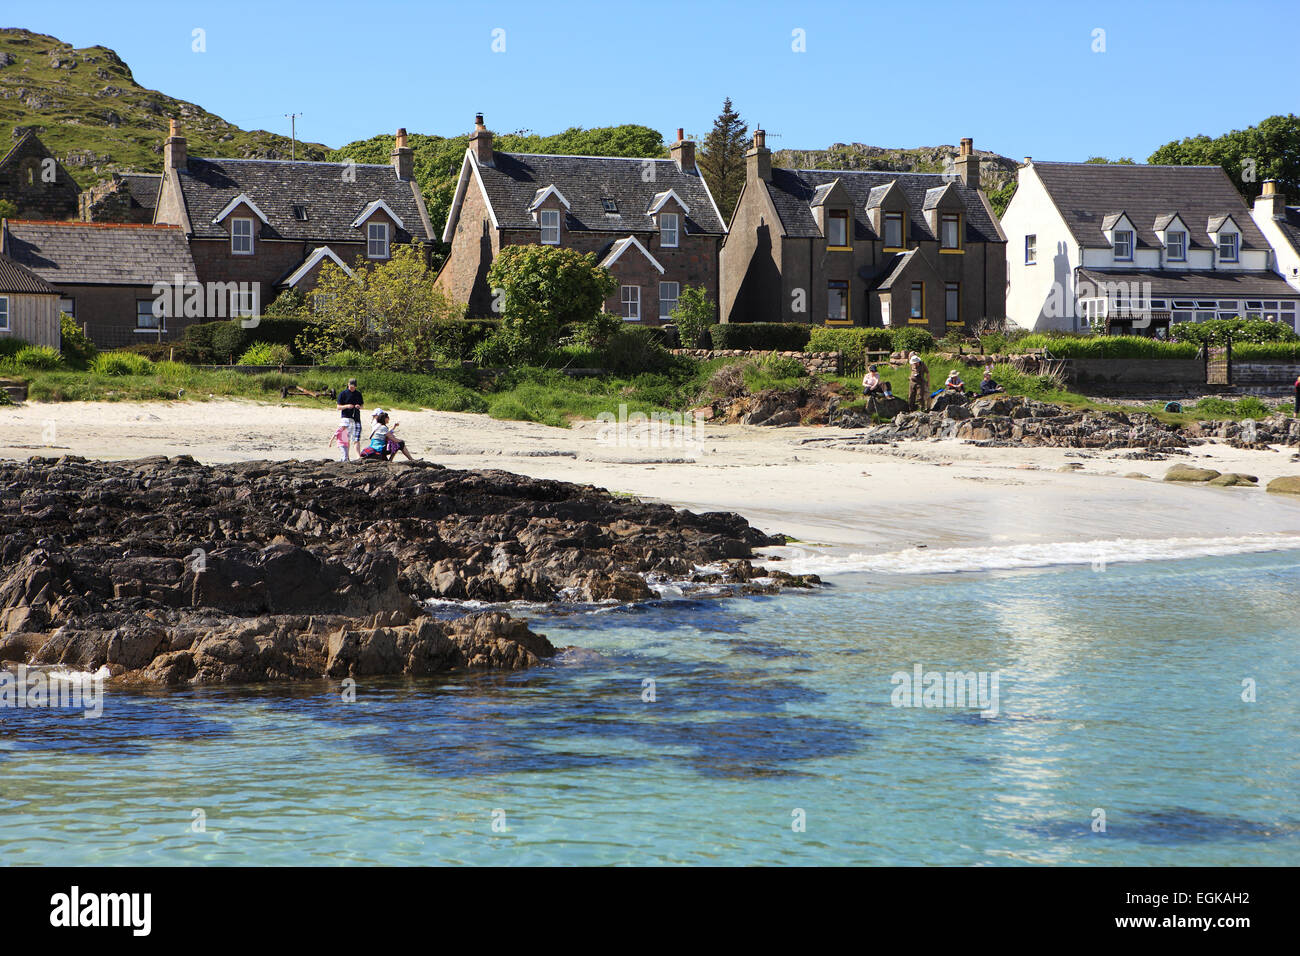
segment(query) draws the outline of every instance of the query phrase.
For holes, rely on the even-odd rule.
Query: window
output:
[[[624,320],[640,320],[640,286],[621,286],[621,300]]]
[[[389,239],[388,224],[383,222],[372,222],[367,225],[367,256],[372,259],[389,259]]]
[[[1239,235],[1236,233],[1228,233],[1219,235],[1219,250],[1221,262],[1234,262],[1238,261]]]
[[[1025,265],[1036,264],[1036,235],[1025,235]]]
[[[6,296],[0,296],[0,331],[10,331],[9,306],[9,298]]]
[[[295,204],[292,208],[294,217],[297,221],[307,221],[308,217],[306,209],[304,205],[299,205]]]
[[[1167,256],[1169,261],[1185,261],[1186,257],[1186,233],[1181,231],[1167,232],[1166,246],[1167,244]]]
[[[602,203],[604,212],[610,214],[618,214],[618,209],[617,202],[611,198],[603,198]]]
[[[924,319],[924,287],[923,283],[918,282],[912,284],[911,289],[910,318],[918,320]]]
[[[661,321],[671,321],[671,312],[677,305],[680,285],[676,282],[659,282],[659,317]]]
[[[849,286],[847,281],[828,281],[827,310],[827,321],[848,323],[849,319]]]
[[[144,330],[157,331],[163,328],[162,321],[160,317],[154,313],[155,299],[137,299],[137,330]]]
[[[947,283],[945,287],[945,319],[948,324],[960,324],[960,283]]]
[[[890,249],[902,249],[904,240],[903,217],[901,213],[885,213],[885,248]]]
[[[845,248],[849,247],[848,236],[848,211],[833,211],[828,213],[826,236],[829,248]]]
[[[75,318],[75,299],[69,297],[59,298],[58,307],[60,312],[66,314],[71,317]]]
[[[663,213],[660,217],[660,246],[667,248],[678,247],[678,224],[679,218],[677,214]]]
[[[950,249],[960,249],[960,216],[956,214],[944,214],[941,221],[941,248]]]
[[[560,241],[560,214],[558,210],[541,210],[540,215],[541,237],[541,244],[559,245]]]
[[[233,254],[248,255],[253,254],[253,220],[245,218],[232,219],[231,234],[231,250]]]
[[[1119,230],[1114,233],[1114,258],[1118,260],[1128,261],[1133,259],[1133,235],[1131,231],[1127,230]]]

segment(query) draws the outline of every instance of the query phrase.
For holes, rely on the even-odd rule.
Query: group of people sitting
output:
[[[349,379],[348,387],[337,395],[336,400],[340,418],[339,424],[330,441],[331,445],[337,444],[340,448],[342,461],[350,461],[350,450],[355,447],[359,460],[392,460],[399,452],[409,460],[415,460],[407,449],[404,441],[397,438],[395,432],[400,423],[390,421],[389,413],[381,408],[375,409],[371,414],[372,426],[364,446],[361,441],[361,412],[364,402],[362,395],[357,386],[357,379]]]
[[[950,371],[942,388],[931,393],[928,388],[929,376],[928,368],[918,354],[914,352],[909,356],[909,403],[915,407],[929,407],[930,400],[939,394],[946,391],[977,397],[981,397],[1004,392],[1003,388],[992,378],[992,364],[985,367],[978,392],[967,392],[965,384],[956,368]],[[868,366],[862,382],[862,393],[864,397],[890,398],[894,397],[891,384],[880,377],[878,366],[873,364]]]

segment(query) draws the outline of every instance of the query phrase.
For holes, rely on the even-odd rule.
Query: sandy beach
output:
[[[786,533],[813,548],[878,555],[917,546],[960,548],[1126,539],[1214,539],[1256,535],[1300,535],[1300,499],[1264,493],[1261,487],[1278,474],[1300,474],[1293,450],[1251,451],[1210,443],[1161,461],[1129,460],[1126,452],[1038,448],[981,448],[956,440],[902,442],[895,445],[851,445],[853,430],[805,427],[708,426],[692,429],[585,421],[566,429],[459,413],[404,410],[393,415],[414,454],[456,468],[489,468],[592,485],[696,510],[736,510],[765,531]],[[255,459],[336,459],[327,442],[336,417],[328,410],[230,400],[202,402],[112,403],[32,403],[0,412],[5,427],[0,456],[15,458],[69,454],[101,459],[187,454],[206,464]],[[1182,486],[1158,480],[1178,461],[1258,475],[1261,488]]]

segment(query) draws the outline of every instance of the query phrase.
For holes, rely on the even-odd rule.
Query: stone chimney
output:
[[[765,147],[765,131],[760,127],[756,127],[754,132],[752,148],[746,153],[746,181],[757,179],[767,182],[771,182],[771,151]]]
[[[405,128],[399,128],[396,133],[394,148],[390,158],[399,180],[410,181],[413,177],[413,151],[407,144],[407,133]]]
[[[475,119],[475,128],[469,139],[469,143],[479,164],[485,166],[494,166],[493,135],[484,124],[484,118],[482,113],[477,113]]]
[[[956,171],[963,184],[972,189],[978,190],[980,186],[980,159],[974,154],[972,137],[965,137],[960,140],[959,154],[955,162]]]
[[[695,142],[685,140],[683,128],[677,128],[677,141],[670,146],[670,153],[678,168],[683,171],[694,171],[696,167],[695,156]]]
[[[169,134],[164,145],[164,169],[186,170],[188,161],[186,140],[181,133],[178,121],[174,118],[169,121]]]
[[[1253,209],[1270,218],[1285,218],[1286,198],[1278,189],[1278,181],[1270,179],[1261,182],[1261,194],[1255,199]]]

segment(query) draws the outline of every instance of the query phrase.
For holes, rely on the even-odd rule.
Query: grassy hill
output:
[[[18,137],[10,137],[11,129],[33,127],[47,147],[60,159],[83,189],[117,170],[160,171],[162,143],[171,117],[181,120],[191,156],[289,157],[291,145],[290,138],[264,131],[246,131],[191,103],[139,86],[127,64],[112,50],[102,46],[77,49],[59,39],[22,29],[0,29],[0,155],[8,151]],[[296,155],[301,159],[323,159],[328,148],[320,144],[298,142]]]

